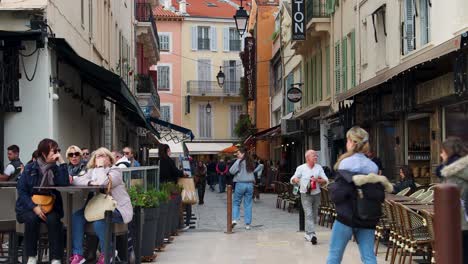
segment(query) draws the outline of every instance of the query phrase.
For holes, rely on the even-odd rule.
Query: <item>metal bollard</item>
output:
[[[232,185],[228,185],[227,188],[227,225],[227,229],[226,234],[232,234]]]
[[[436,263],[462,264],[462,255],[461,248],[462,242],[460,209],[460,196],[458,186],[451,184],[443,184],[436,187],[434,199],[435,203],[434,228],[435,236],[435,255]]]

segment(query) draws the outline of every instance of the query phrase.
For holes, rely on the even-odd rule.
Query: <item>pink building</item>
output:
[[[153,66],[157,71],[157,88],[161,99],[160,118],[162,120],[179,125],[182,125],[182,108],[183,110],[181,91],[181,67],[182,60],[181,53],[181,39],[182,23],[183,17],[170,10],[164,8],[164,6],[158,6],[153,11],[158,27],[158,31],[160,46],[160,60],[157,65]]]

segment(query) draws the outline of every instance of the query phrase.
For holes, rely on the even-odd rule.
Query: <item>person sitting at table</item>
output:
[[[395,194],[409,187],[410,189],[410,193],[414,192],[416,188],[413,175],[411,170],[409,166],[408,165],[404,165],[400,167],[399,173],[400,177],[400,181],[396,184],[394,185],[394,189],[393,193]]]
[[[18,197],[16,205],[17,222],[25,224],[24,239],[24,247],[25,253],[28,258],[28,264],[37,264],[37,247],[41,223],[47,224],[49,245],[49,253],[52,264],[60,264],[63,257],[64,248],[63,231],[63,225],[60,219],[64,217],[62,198],[59,191],[53,190],[41,190],[33,188],[35,187],[64,186],[69,186],[69,177],[66,164],[61,155],[57,142],[51,139],[43,139],[39,144],[37,149],[38,153],[38,158],[33,162],[27,165],[22,175],[19,179],[17,187]],[[41,205],[40,202],[46,200],[51,197],[53,201],[52,208],[46,204]]]
[[[98,148],[92,155],[88,163],[88,172],[82,176],[73,178],[73,185],[82,186],[89,186],[93,185],[100,186],[107,186],[110,178],[112,187],[111,191],[113,199],[117,202],[116,208],[113,213],[112,220],[113,223],[128,223],[132,220],[133,214],[133,210],[130,198],[125,187],[120,169],[114,166],[115,162],[114,156],[107,148]],[[82,263],[84,259],[83,254],[83,245],[85,226],[87,222],[84,216],[84,208],[74,213],[72,220],[72,251],[71,264],[75,264]],[[92,223],[96,234],[98,236],[101,250],[101,254],[97,263],[100,264],[104,263],[104,258],[106,250],[104,247],[105,235],[105,220],[99,220]]]
[[[66,153],[66,157],[67,157],[69,162],[68,165],[68,172],[70,176],[83,176],[86,172],[86,163],[82,158],[82,150],[78,147],[74,145],[72,145],[67,149]]]

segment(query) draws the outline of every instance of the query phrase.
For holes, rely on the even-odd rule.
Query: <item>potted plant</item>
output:
[[[167,233],[166,231],[166,236],[176,235],[177,231],[180,226],[179,218],[180,216],[179,211],[180,213],[181,197],[181,187],[176,184],[172,183],[167,183],[163,185],[162,189],[166,190],[169,194],[170,195],[169,208],[169,216],[168,214],[169,220],[168,227],[169,229]]]

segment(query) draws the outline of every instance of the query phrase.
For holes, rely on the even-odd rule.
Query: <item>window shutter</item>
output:
[[[429,11],[428,0],[420,0],[420,16],[421,36],[421,45],[426,45],[429,41]]]
[[[321,101],[322,99],[322,63],[322,54],[321,50],[318,54],[317,62],[318,82],[318,92],[317,97],[318,95],[317,101]]]
[[[225,85],[223,86],[228,87],[230,82],[232,81],[230,77],[231,77],[229,73],[230,67],[230,61],[228,60],[224,60],[223,63],[223,71],[225,75]]]
[[[331,87],[330,68],[330,46],[327,46],[326,49],[326,80],[327,84],[326,91],[326,96],[329,96],[331,92]]]
[[[245,42],[245,36],[244,34],[241,38],[241,42],[240,51],[243,51],[244,50]]]
[[[191,31],[191,47],[193,51],[199,50],[198,49],[198,30],[197,26],[192,26]]]
[[[351,87],[355,87],[356,85],[356,62],[355,58],[356,48],[355,37],[355,33],[354,29],[351,33]]]
[[[405,54],[414,50],[414,23],[414,0],[405,0],[405,14],[404,12],[405,24],[404,49]]]
[[[313,76],[314,78],[313,73],[314,66],[312,58],[309,61],[309,77],[308,75],[309,82],[308,91],[309,89],[308,96],[308,100],[309,104],[312,104],[313,102]]]
[[[225,52],[229,52],[230,48],[229,38],[230,34],[230,30],[229,27],[225,27],[224,29],[223,27],[223,49]]]
[[[217,32],[216,27],[210,27],[210,37],[209,35],[210,41],[210,50],[213,51],[217,51]]]
[[[341,89],[340,85],[341,83],[340,73],[341,69],[340,58],[340,41],[337,41],[337,43],[335,45],[335,84],[336,92],[339,93]]]
[[[344,37],[342,41],[342,75],[343,83],[342,90],[345,91],[347,90],[348,79],[346,78],[348,77],[347,72],[347,37]]]
[[[235,63],[236,67],[235,70],[236,73],[235,80],[232,80],[236,82],[236,87],[237,87],[241,88],[240,87],[238,83],[239,81],[240,83],[240,79],[242,75],[242,64],[240,60],[236,60]]]
[[[317,94],[317,73],[316,60],[316,56],[315,54],[312,58],[312,103],[314,103],[316,102]]]

